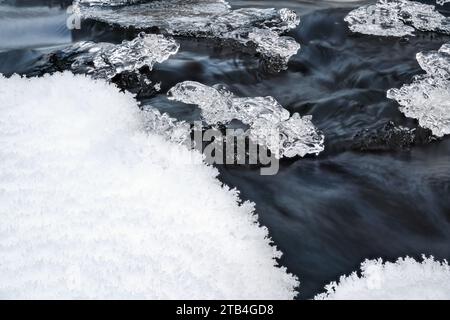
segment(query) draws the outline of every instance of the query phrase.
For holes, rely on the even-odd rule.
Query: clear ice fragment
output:
[[[411,84],[405,85],[398,89],[392,89],[388,91],[387,97],[396,101],[401,105],[400,110],[408,117],[414,118],[418,120],[420,126],[430,129],[436,137],[441,137],[450,133],[450,48],[450,44],[444,44],[439,51],[423,52],[417,54],[417,59],[420,65],[427,73],[424,75],[416,76]]]
[[[266,147],[279,158],[284,157],[304,156],[308,154],[317,154],[324,150],[324,136],[316,129],[311,120],[311,116],[302,117],[296,113],[291,116],[288,110],[284,109],[273,97],[249,97],[243,98],[237,97],[232,93],[221,86],[210,87],[197,82],[188,81],[177,84],[168,93],[170,99],[185,103],[198,105],[202,112],[202,116],[206,123],[211,125],[228,123],[235,119],[250,126],[250,139],[255,142]]]
[[[126,27],[132,26],[141,29],[148,29],[157,28],[164,34],[174,36],[182,36],[215,39],[219,41],[231,41],[247,47],[255,48],[274,71],[279,71],[285,69],[288,60],[299,50],[300,46],[293,38],[281,35],[297,27],[300,21],[299,17],[292,10],[286,9],[277,10],[272,8],[268,9],[246,8],[232,10],[227,2],[222,0],[157,0],[135,5],[120,6],[88,5],[83,1],[75,2],[75,10],[83,17],[97,20]]]
[[[151,70],[155,63],[160,63],[166,60],[172,55],[176,54],[179,48],[179,44],[172,39],[159,35],[141,33],[138,37],[130,41],[124,41],[118,45],[107,43],[81,42],[75,44],[71,47],[63,50],[75,58],[71,66],[72,70],[78,73],[85,73],[90,75],[94,78],[111,79],[116,75],[126,71],[132,72],[146,66]]]
[[[190,139],[191,129],[189,124],[183,121],[178,121],[165,113],[161,114],[157,109],[153,108],[145,108],[143,115],[144,115],[144,123],[146,131],[152,132],[165,137],[166,139],[170,141],[178,144],[182,144],[186,142]]]
[[[432,31],[446,34],[450,34],[450,19],[441,14],[436,10],[434,5],[427,5],[413,1],[403,0],[379,0],[376,4],[366,5],[351,11],[344,19],[349,25],[351,31],[364,34],[382,36],[391,36],[400,37],[408,35],[413,35],[414,30],[425,31]]]
[[[436,0],[436,2],[437,4],[442,6],[445,5],[445,4],[450,2],[450,0]]]
[[[448,79],[450,78],[450,44],[444,44],[438,51],[420,52],[415,56],[420,66],[428,74],[437,77]]]
[[[110,7],[116,6],[120,6],[129,5],[147,2],[152,1],[150,0],[78,0],[79,3],[88,6],[112,6]]]

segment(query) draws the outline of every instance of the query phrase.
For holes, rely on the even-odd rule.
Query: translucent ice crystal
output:
[[[76,9],[84,18],[90,18],[127,27],[131,26],[142,29],[158,28],[162,33],[170,35],[206,38],[212,38],[222,41],[232,41],[248,47],[255,47],[265,61],[270,62],[270,66],[276,71],[286,69],[286,64],[292,55],[296,54],[300,47],[298,43],[292,38],[281,35],[296,27],[300,21],[298,16],[292,11],[288,9],[266,9],[246,8],[231,10],[229,4],[222,0],[168,0],[162,1],[158,0],[141,4],[124,6],[94,6],[86,5],[83,1],[75,3]]]
[[[81,0],[77,1],[84,5],[93,6],[120,6],[132,4],[142,3],[150,0]]]
[[[439,13],[433,5],[428,5],[406,0],[379,0],[376,4],[368,5],[358,8],[350,12],[344,20],[348,23],[351,31],[366,34],[382,36],[394,36],[399,37],[407,35],[413,35],[414,30],[439,32],[441,33],[450,34],[450,19]]]
[[[437,4],[442,6],[445,5],[445,4],[450,2],[450,0],[436,0],[436,2]]]
[[[289,111],[285,109],[272,97],[249,97],[243,98],[237,97],[231,92],[220,86],[210,87],[197,82],[187,81],[178,84],[169,91],[169,98],[184,103],[198,105],[202,111],[202,116],[207,123],[211,125],[220,123],[224,124],[234,120],[238,120],[250,126],[250,139],[266,147],[279,157],[305,156],[307,154],[317,154],[324,150],[324,137],[313,125],[310,116],[301,117],[297,112],[291,118]]]
[[[172,55],[178,53],[179,45],[172,39],[159,35],[141,33],[138,37],[130,41],[124,41],[118,45],[107,43],[81,42],[75,44],[71,47],[64,50],[66,54],[72,56],[74,61],[71,66],[72,70],[78,73],[85,73],[90,75],[94,78],[98,78],[111,79],[116,75],[126,71],[136,71],[145,66],[152,69],[155,63],[160,63],[166,60]]]
[[[191,130],[190,125],[187,123],[182,121],[180,122],[165,113],[161,114],[157,109],[151,108],[146,108],[143,114],[145,121],[144,121],[146,130],[150,132],[158,134],[164,137],[172,142],[179,144],[183,144],[190,138]]]
[[[450,44],[444,44],[438,51],[420,52],[416,55],[417,60],[422,69],[428,74],[434,77],[438,77],[448,79],[450,78]]]
[[[417,54],[417,59],[420,65],[428,74],[416,76],[411,84],[405,85],[398,89],[392,89],[388,91],[387,97],[395,100],[401,105],[400,109],[407,117],[416,118],[421,126],[432,130],[433,134],[439,137],[450,134],[450,44],[444,44],[439,51],[423,52]]]
[[[275,32],[271,30],[267,29],[259,29],[255,28],[252,32],[249,33],[248,38],[252,41],[258,45],[256,50],[263,56],[273,60],[271,65],[287,65],[290,58],[297,53],[300,48],[300,45],[290,37],[280,36]]]

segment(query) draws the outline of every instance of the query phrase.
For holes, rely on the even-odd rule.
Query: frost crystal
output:
[[[315,300],[429,300],[446,300],[450,299],[450,267],[446,261],[441,262],[437,261],[432,257],[428,258],[424,257],[421,263],[412,258],[399,258],[395,263],[387,262],[383,262],[382,259],[374,260],[366,260],[361,266],[361,277],[355,272],[348,276],[343,276],[339,279],[339,283],[333,282],[325,287],[327,292],[316,296]]]
[[[202,116],[207,123],[211,125],[222,123],[227,123],[233,120],[238,120],[250,126],[250,139],[257,143],[265,146],[279,157],[305,156],[307,154],[317,154],[324,150],[324,137],[313,125],[310,116],[302,117],[297,113],[290,117],[289,111],[285,109],[272,97],[239,98],[221,86],[210,87],[197,82],[187,81],[178,84],[169,91],[169,99],[197,105],[202,109]]]
[[[350,12],[344,20],[348,23],[351,31],[366,34],[382,36],[394,36],[399,37],[407,35],[413,35],[414,30],[439,32],[441,33],[450,34],[450,19],[439,13],[433,5],[428,5],[406,0],[379,0],[376,4],[363,6]]]
[[[450,134],[450,44],[444,44],[439,51],[423,52],[417,54],[417,59],[420,66],[428,73],[425,75],[416,76],[411,84],[405,85],[399,89],[392,89],[388,91],[387,97],[395,100],[401,105],[400,109],[406,116],[418,119],[420,126],[432,130],[433,134],[439,137]]]
[[[161,35],[157,35],[141,33],[138,37],[130,41],[124,41],[118,45],[107,43],[81,42],[75,44],[71,47],[63,50],[63,54],[72,56],[74,61],[71,66],[72,70],[78,73],[85,73],[90,75],[94,78],[110,79],[119,74],[126,71],[136,71],[145,66],[152,69],[155,63],[160,63],[166,60],[172,55],[177,53],[179,46],[173,39],[167,38]]]
[[[266,9],[246,8],[231,10],[229,4],[222,0],[194,0],[188,1],[182,0],[158,1],[160,0],[136,5],[120,6],[94,6],[86,5],[84,1],[75,3],[76,9],[84,18],[90,18],[127,27],[131,26],[142,29],[158,28],[162,33],[170,35],[217,39],[221,41],[232,41],[248,47],[254,47],[275,71],[285,69],[288,61],[292,55],[296,54],[300,46],[293,38],[280,35],[296,27],[300,21],[298,16],[292,11],[288,9]]]

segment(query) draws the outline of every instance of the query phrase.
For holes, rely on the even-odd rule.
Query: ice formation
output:
[[[85,76],[65,73],[41,78],[0,77],[0,210],[0,298],[5,299],[22,298],[57,299],[81,298],[200,299],[292,299],[295,294],[296,279],[278,266],[275,259],[280,254],[270,243],[266,229],[258,225],[252,204],[240,202],[237,190],[228,189],[217,180],[217,170],[203,164],[201,155],[145,130],[147,120],[130,93],[123,93],[105,81],[97,81]]]
[[[84,5],[91,6],[112,6],[110,7],[118,6],[122,6],[126,5],[142,3],[151,0],[79,0],[80,3]]]
[[[144,125],[146,130],[163,136],[170,141],[179,144],[183,144],[190,141],[191,129],[190,124],[183,121],[179,121],[165,113],[161,114],[157,109],[151,108],[146,107],[143,113],[143,116],[145,120]]]
[[[240,98],[221,86],[210,87],[197,82],[188,81],[177,84],[168,93],[170,99],[185,103],[198,105],[202,111],[202,116],[207,124],[214,125],[220,123],[224,124],[234,120],[238,120],[250,126],[250,139],[257,143],[265,146],[279,157],[293,157],[298,155],[303,157],[307,154],[317,154],[324,150],[324,136],[312,125],[311,116],[302,117],[297,113],[291,116],[288,110],[284,109],[273,97],[252,97]]]
[[[399,259],[394,263],[387,262],[383,263],[382,259],[374,260],[366,260],[361,266],[362,275],[360,278],[356,272],[347,277],[342,275],[338,283],[334,282],[325,287],[327,292],[316,296],[315,299],[320,300],[433,300],[446,300],[450,299],[450,267],[446,261],[443,262],[435,261],[433,257],[425,258],[421,263],[411,258]]]
[[[408,117],[414,118],[418,120],[420,126],[430,129],[434,135],[441,137],[450,133],[450,44],[444,44],[438,51],[424,52],[417,53],[417,60],[422,69],[426,71],[425,75],[416,76],[411,84],[405,85],[398,89],[392,89],[388,91],[387,97],[395,100],[401,105],[400,110]]]
[[[300,21],[298,16],[292,11],[288,9],[267,9],[245,8],[232,10],[227,2],[223,0],[192,0],[188,1],[182,0],[157,0],[141,4],[122,6],[100,6],[92,5],[92,1],[81,1],[75,2],[76,10],[84,17],[98,20],[127,27],[131,26],[142,29],[158,28],[162,33],[174,36],[184,36],[216,39],[220,41],[232,41],[256,50],[268,64],[272,68],[276,71],[284,69],[291,56],[296,54],[301,47],[293,38],[281,35],[296,27]]]
[[[89,41],[84,41],[76,43],[70,47],[65,49],[57,54],[63,56],[68,60],[72,60],[71,68],[73,72],[88,74],[94,78],[111,79],[118,74],[125,72],[136,72],[141,68],[145,66],[151,70],[156,63],[161,63],[178,52],[179,44],[172,39],[159,35],[140,33],[138,37],[130,41],[124,41],[120,44],[102,43],[97,43]]]
[[[450,2],[450,0],[436,0],[436,2],[437,4],[442,6],[445,5],[445,4]]]
[[[400,37],[413,34],[415,30],[424,31],[431,31],[450,34],[450,19],[437,11],[434,5],[428,5],[406,0],[380,0],[375,4],[367,5],[356,9],[350,12],[344,19],[349,25],[350,30],[354,32],[372,35],[385,36],[393,36]]]

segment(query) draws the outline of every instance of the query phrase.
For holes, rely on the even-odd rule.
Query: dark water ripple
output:
[[[380,257],[391,260],[407,255],[418,257],[423,254],[450,259],[450,138],[428,143],[429,136],[425,132],[411,144],[403,143],[408,137],[386,138],[386,124],[391,123],[417,129],[417,122],[406,118],[398,111],[396,103],[386,98],[386,90],[410,82],[412,77],[422,72],[414,58],[418,51],[438,49],[444,42],[450,41],[450,37],[430,33],[402,39],[369,37],[349,33],[343,19],[350,8],[336,8],[336,2],[281,1],[278,5],[291,7],[303,13],[301,26],[290,34],[302,45],[301,51],[291,61],[287,71],[277,74],[266,73],[255,57],[210,41],[179,38],[181,52],[156,68],[151,77],[162,82],[162,94],[142,100],[180,119],[191,120],[198,119],[199,113],[196,107],[170,102],[166,99],[165,92],[179,81],[194,80],[210,85],[222,82],[238,95],[247,96],[272,95],[289,111],[313,115],[313,121],[326,135],[326,151],[321,156],[282,161],[280,174],[270,177],[260,177],[258,169],[230,166],[220,167],[221,181],[240,190],[242,198],[254,201],[262,224],[267,225],[275,243],[284,253],[281,263],[298,276],[302,282],[300,298],[309,298],[322,290],[323,285],[355,270],[364,259]],[[42,56],[66,41],[66,35],[55,33],[48,37],[45,32],[33,38],[41,41],[33,45],[0,50],[0,72],[28,74],[40,65]],[[117,42],[135,37],[137,31],[118,29],[92,21],[83,23],[83,30],[72,32],[70,41],[87,40]],[[270,3],[263,1],[232,1],[238,5],[264,6]],[[361,139],[367,143],[366,135],[372,139],[370,149],[383,151],[369,152],[361,150]],[[47,31],[53,30],[62,23],[55,22]]]

